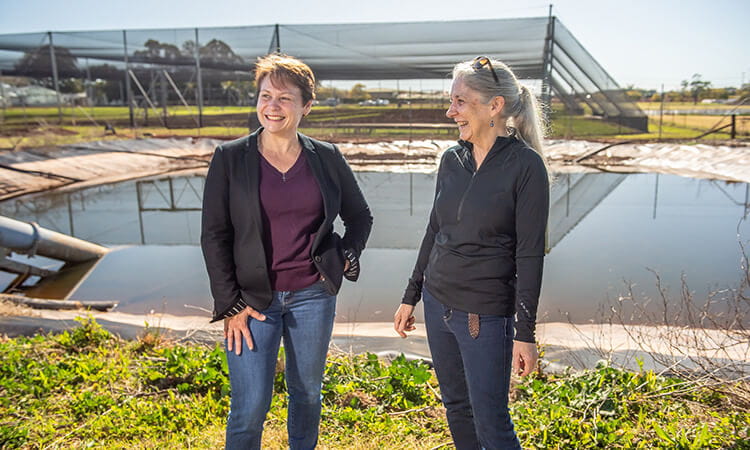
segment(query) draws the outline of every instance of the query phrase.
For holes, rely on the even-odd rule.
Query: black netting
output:
[[[59,77],[124,79],[125,53],[131,69],[138,73],[167,70],[177,79],[196,79],[195,43],[197,38],[200,50],[200,65],[203,80],[236,79],[251,70],[257,57],[276,50],[299,57],[311,66],[319,80],[365,80],[449,78],[454,63],[483,54],[505,61],[521,79],[538,80],[545,78],[545,46],[550,18],[530,18],[432,22],[352,24],[276,25],[189,29],[128,30],[36,33],[0,35],[0,69],[4,75],[19,75],[40,78],[51,77],[50,40],[51,35]],[[587,104],[595,114],[613,117],[644,117],[639,108],[627,99],[618,85],[564,26],[560,21],[553,18],[553,39],[549,80],[551,88],[570,110],[580,110],[580,105]]]

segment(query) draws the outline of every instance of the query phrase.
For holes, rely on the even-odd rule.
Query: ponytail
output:
[[[518,97],[518,104],[516,108],[513,108],[515,114],[511,116],[513,126],[517,129],[518,137],[539,154],[544,159],[544,152],[543,143],[544,129],[541,118],[541,112],[537,100],[527,87],[520,84],[520,93]]]

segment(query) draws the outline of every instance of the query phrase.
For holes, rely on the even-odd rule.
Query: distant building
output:
[[[11,89],[10,85],[0,82],[0,107],[7,107],[11,105],[9,94]]]
[[[8,96],[13,106],[51,106],[57,104],[57,96],[56,91],[39,86],[25,86],[23,87],[12,87]]]
[[[12,86],[7,84],[3,84],[0,90],[0,106],[53,106],[57,105],[57,96],[55,91],[41,86],[30,85],[28,86]],[[61,94],[61,100],[63,104],[74,105],[89,105],[89,99],[85,93],[72,93],[68,94]]]
[[[391,100],[395,99],[397,95],[397,91],[393,89],[381,88],[374,88],[372,89],[367,89],[366,92],[374,99],[387,99]]]

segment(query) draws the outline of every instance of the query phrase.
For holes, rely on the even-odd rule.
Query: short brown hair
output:
[[[315,98],[314,87],[315,89],[315,78],[313,73],[309,66],[297,58],[288,55],[276,53],[272,53],[258,58],[255,68],[255,80],[257,88],[259,91],[261,83],[266,77],[270,76],[272,82],[280,82],[284,84],[290,84],[298,87],[302,93],[303,104],[307,104],[311,100]]]

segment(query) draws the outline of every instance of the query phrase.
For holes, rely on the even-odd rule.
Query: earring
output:
[[[494,120],[491,120],[489,125],[491,126],[489,127],[494,127],[495,125]]]

